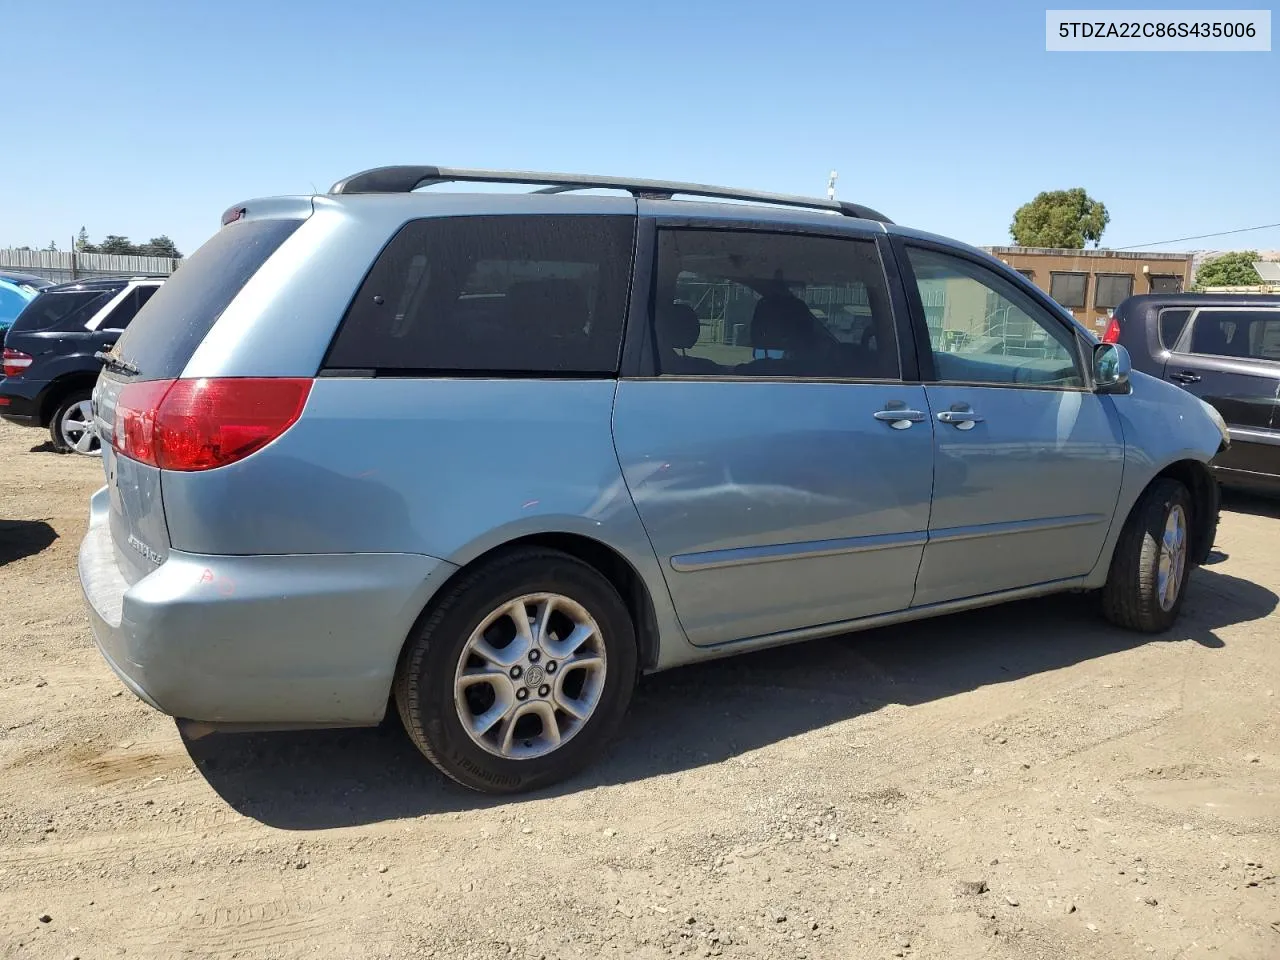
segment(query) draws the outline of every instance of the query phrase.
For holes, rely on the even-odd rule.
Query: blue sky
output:
[[[9,117],[29,118],[25,132],[9,121],[0,140],[0,245],[66,243],[83,223],[94,240],[113,232],[141,240],[166,232],[188,253],[212,234],[224,207],[254,196],[324,190],[336,179],[369,166],[409,162],[572,171],[671,178],[792,192],[822,193],[829,168],[840,171],[839,196],[873,205],[896,220],[980,244],[1006,243],[1012,211],[1040,190],[1082,185],[1112,212],[1103,245],[1124,246],[1280,221],[1280,129],[1274,121],[1280,53],[1053,54],[1044,51],[1045,6],[1031,3],[695,2],[433,2],[406,0],[196,3],[64,0],[42,4],[8,1],[0,14],[5,40],[0,72]],[[1280,248],[1280,229],[1156,248]]]

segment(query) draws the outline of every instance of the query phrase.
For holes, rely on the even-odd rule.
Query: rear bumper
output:
[[[39,416],[40,408],[40,390],[32,396],[30,389],[18,389],[16,385],[21,382],[0,377],[0,418],[24,426],[42,426]]]
[[[91,500],[90,525],[79,554],[79,574],[95,639],[106,661],[133,693],[156,709],[173,716],[216,724],[339,726],[376,724],[383,718],[401,645],[431,594],[455,568],[431,557],[406,554],[343,554],[260,556],[205,556],[171,551],[165,562],[134,584],[127,583],[117,563],[108,520],[109,498],[104,487]]]

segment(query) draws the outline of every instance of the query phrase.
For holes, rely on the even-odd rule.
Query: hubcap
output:
[[[583,727],[598,705],[606,677],[606,651],[598,625],[582,605],[563,595],[542,593],[521,596],[492,611],[471,634],[460,658],[455,677],[455,704],[461,723],[472,740],[491,754],[507,758],[526,759],[546,755],[573,737]]]
[[[1182,506],[1174,504],[1167,518],[1161,541],[1158,564],[1158,600],[1162,610],[1168,611],[1173,608],[1181,588],[1186,563],[1187,547],[1187,527],[1185,511]]]
[[[58,426],[67,447],[77,453],[87,455],[100,454],[100,444],[93,418],[91,402],[86,400],[70,406],[64,413]]]

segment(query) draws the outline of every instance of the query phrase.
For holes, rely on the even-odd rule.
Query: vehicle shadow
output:
[[[1280,498],[1247,491],[1223,488],[1221,507],[1224,511],[1274,518],[1280,518]]]
[[[59,536],[50,524],[41,520],[0,520],[0,566],[39,553],[53,543]]]
[[[1196,570],[1179,623],[1169,633],[1155,637],[1119,630],[1100,620],[1092,597],[1068,596],[1045,598],[801,644],[690,666],[645,678],[638,687],[624,729],[608,753],[583,774],[558,787],[514,798],[489,798],[451,784],[419,755],[394,719],[377,729],[207,736],[185,742],[192,761],[214,790],[240,813],[279,828],[305,831],[487,807],[648,778],[718,762],[770,743],[895,704],[914,705],[1056,669],[1155,642],[1191,641],[1213,649],[1225,646],[1215,632],[1225,626],[1265,617],[1276,608],[1278,596],[1259,585],[1207,569]]]

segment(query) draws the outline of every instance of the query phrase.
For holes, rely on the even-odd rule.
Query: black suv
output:
[[[164,282],[164,277],[104,277],[45,287],[20,313],[5,336],[3,354],[3,377],[0,381],[0,417],[22,425],[49,428],[54,445],[59,450],[91,455],[101,452],[90,408],[90,395],[102,363],[95,355],[110,348],[140,309]]]
[[[1134,295],[1120,304],[1102,339],[1122,344],[1130,352],[1133,368],[1177,384],[1215,407],[1228,425],[1232,442],[1213,462],[1221,484],[1252,489],[1262,492],[1280,492],[1280,296],[1229,294]]]

